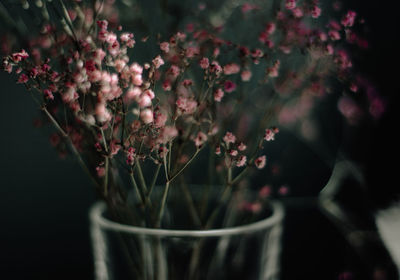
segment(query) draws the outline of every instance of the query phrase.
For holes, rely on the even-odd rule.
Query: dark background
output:
[[[88,179],[72,159],[61,160],[48,142],[46,133],[32,125],[37,114],[37,109],[23,86],[15,85],[12,77],[5,73],[0,73],[0,111],[0,279],[93,279],[93,271],[87,213],[95,198]],[[357,10],[367,21],[371,46],[365,60],[360,61],[358,65],[368,77],[376,83],[378,89],[387,100],[388,110],[376,126],[368,125],[363,126],[348,144],[347,149],[356,161],[362,163],[367,179],[367,192],[360,193],[355,182],[350,179],[345,182],[345,189],[337,199],[350,209],[362,230],[374,231],[373,213],[390,205],[398,193],[398,183],[395,179],[398,163],[396,156],[397,146],[396,98],[399,93],[400,37],[398,18],[399,5],[392,1],[346,1],[346,5]],[[291,180],[304,187],[293,191],[285,201],[287,214],[283,243],[282,262],[282,279],[336,279],[344,271],[352,272],[355,279],[372,279],[373,271],[378,268],[386,271],[387,279],[397,279],[396,272],[382,244],[378,241],[367,242],[360,253],[347,241],[339,228],[329,219],[319,211],[313,200],[296,200],[296,197],[315,196],[328,180],[331,168],[320,163],[318,157],[302,143],[292,139],[286,139],[291,148],[301,150],[301,161],[292,163],[292,170],[302,165],[301,174],[294,172]]]

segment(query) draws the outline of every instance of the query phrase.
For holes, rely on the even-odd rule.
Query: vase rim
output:
[[[271,201],[272,211],[272,215],[266,218],[256,222],[238,226],[218,229],[200,230],[161,229],[150,228],[126,225],[115,222],[104,217],[104,213],[106,209],[106,204],[101,201],[94,203],[90,210],[89,214],[91,221],[97,224],[104,229],[126,233],[154,236],[173,237],[214,237],[238,235],[264,230],[277,224],[284,218],[284,209],[281,202],[275,201]]]

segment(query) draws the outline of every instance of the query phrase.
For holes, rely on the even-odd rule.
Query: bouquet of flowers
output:
[[[169,9],[186,5],[178,2],[172,7],[168,1],[161,1],[154,9],[154,16],[161,15],[158,29],[151,29],[148,24],[151,20],[144,10],[145,3],[125,1],[54,1],[41,0],[30,6],[28,1],[22,1],[25,9],[34,15],[39,15],[38,32],[24,39],[25,47],[15,50],[15,42],[25,28],[5,5],[0,4],[1,13],[17,32],[7,36],[2,50],[9,54],[3,58],[3,70],[17,75],[17,83],[24,85],[31,93],[47,121],[55,127],[55,133],[50,136],[51,142],[62,155],[72,153],[92,180],[99,197],[106,202],[110,217],[119,223],[156,228],[171,227],[164,217],[171,192],[181,193],[189,212],[191,224],[185,224],[184,228],[204,230],[218,227],[222,209],[250,185],[245,183],[255,171],[262,169],[269,163],[265,148],[276,138],[280,127],[289,127],[301,122],[304,131],[311,110],[321,100],[339,90],[345,94],[339,99],[339,109],[350,122],[355,122],[364,113],[355,100],[364,102],[373,116],[379,116],[383,109],[383,102],[375,95],[362,95],[365,86],[351,70],[353,65],[349,49],[354,48],[365,48],[368,43],[354,31],[364,23],[353,10],[345,12],[339,20],[324,18],[322,7],[318,0],[259,1],[238,3],[231,1],[196,3],[179,21],[168,15]],[[265,186],[252,201],[241,201],[236,206],[254,214],[259,213],[271,190]],[[201,186],[201,199],[193,199],[192,184]],[[244,215],[238,224],[255,220]],[[336,2],[332,9],[340,9]]]

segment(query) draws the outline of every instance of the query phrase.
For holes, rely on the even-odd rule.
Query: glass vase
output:
[[[284,213],[281,203],[277,202],[268,203],[268,210],[266,216],[245,224],[237,224],[234,220],[240,215],[230,213],[230,223],[226,218],[226,214],[220,215],[224,221],[218,229],[214,227],[207,230],[185,229],[185,220],[191,215],[184,215],[189,212],[185,204],[177,203],[174,208],[174,199],[170,199],[171,202],[166,209],[165,218],[168,222],[164,222],[160,228],[152,228],[133,226],[117,223],[107,217],[107,208],[104,202],[97,202],[90,210],[91,232],[96,280],[128,280],[132,279],[149,280],[180,280],[188,279],[192,280],[215,279],[221,280],[228,279],[264,280],[279,279],[280,243]],[[179,215],[179,219],[170,218]]]

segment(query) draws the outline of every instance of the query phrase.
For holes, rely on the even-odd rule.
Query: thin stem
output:
[[[108,196],[108,184],[109,168],[109,159],[107,155],[105,158],[105,175],[103,183],[103,189],[105,198],[106,197]]]
[[[142,202],[142,205],[146,204],[145,203],[144,198],[138,186],[134,177],[133,172],[129,172],[130,178],[132,185],[134,188],[139,198]]]
[[[167,180],[163,194],[161,203],[160,208],[157,219],[156,223],[156,227],[160,227],[161,226],[161,222],[164,211],[165,206],[169,190],[170,186],[170,182],[168,181]]]
[[[150,186],[148,190],[147,196],[150,197],[157,180],[159,173],[159,172],[161,168],[161,164],[158,164],[152,181]]]
[[[136,162],[135,166],[138,173],[140,184],[143,190],[143,193],[146,194],[148,193],[147,188],[147,187],[142,170],[140,164],[139,160],[137,159],[136,158]]]
[[[108,148],[106,138],[104,132],[102,128],[100,128],[101,133],[103,141],[104,147],[107,154],[108,152]]]
[[[196,151],[192,156],[185,164],[181,169],[176,172],[173,176],[168,179],[169,182],[171,182],[186,169],[187,166],[190,165],[190,164],[198,154],[201,150],[203,148],[200,148],[196,149]]]
[[[83,170],[89,175],[89,177],[94,184],[95,186],[100,187],[98,183],[93,177],[87,166],[83,160],[80,154],[72,142],[69,136],[61,127],[55,119],[50,113],[44,105],[41,109],[47,116],[55,127],[59,132],[68,142],[72,151],[72,152],[76,157]]]

